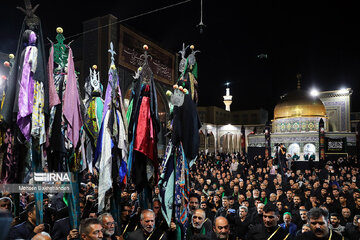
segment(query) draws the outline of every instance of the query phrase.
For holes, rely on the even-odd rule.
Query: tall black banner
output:
[[[346,137],[337,139],[325,137],[325,152],[328,153],[346,153],[346,149],[347,141]]]

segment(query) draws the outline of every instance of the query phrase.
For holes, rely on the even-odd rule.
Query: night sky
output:
[[[203,0],[203,21],[207,26],[202,34],[196,26],[200,21],[200,0],[191,0],[175,6],[130,20],[124,23],[166,49],[175,52],[180,50],[184,41],[187,45],[194,44],[196,49],[201,51],[197,56],[199,71],[200,105],[204,106],[215,105],[223,108],[222,97],[225,92],[225,83],[229,81],[233,98],[232,110],[240,110],[264,108],[270,111],[268,116],[272,117],[272,112],[281,95],[296,88],[297,83],[296,74],[302,74],[301,88],[308,91],[314,87],[321,91],[334,90],[346,87],[353,89],[351,111],[360,111],[360,33],[360,16],[355,1],[245,1],[217,1]],[[177,3],[181,3],[181,0],[142,1],[138,0],[118,1],[98,1],[101,5],[90,2],[81,6],[72,5],[75,1],[64,0],[61,5],[56,1],[32,1],[33,6],[40,2],[40,6],[36,13],[42,21],[44,36],[54,40],[56,35],[55,29],[59,26],[63,27],[65,38],[82,32],[82,21],[111,13],[120,20],[125,19]],[[15,8],[24,5],[23,1],[2,1],[0,19],[0,51],[7,53],[15,51],[24,14]],[[266,54],[268,58],[257,58],[261,54]]]

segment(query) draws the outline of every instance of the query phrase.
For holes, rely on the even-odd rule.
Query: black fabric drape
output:
[[[24,61],[24,51],[29,38],[30,31],[26,25],[24,20],[21,28],[20,35],[16,52],[16,56],[13,67],[12,67],[7,84],[7,91],[5,96],[4,103],[1,113],[3,117],[3,123],[8,127],[12,126],[13,122],[16,121],[16,114],[18,111],[18,101],[19,85],[21,81],[23,61]],[[36,46],[38,50],[37,63],[37,67],[33,77],[37,81],[42,82],[44,86],[44,112],[47,116],[49,113],[49,101],[48,82],[48,78],[45,57],[45,50],[41,25],[41,23],[34,29],[32,29],[36,34],[37,37]]]

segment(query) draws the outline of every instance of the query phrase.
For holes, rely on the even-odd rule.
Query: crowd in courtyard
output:
[[[296,164],[282,165],[275,159],[265,159],[260,155],[249,159],[239,153],[225,153],[209,154],[199,153],[197,161],[191,166],[189,174],[190,182],[190,194],[188,200],[188,220],[186,232],[180,236],[187,239],[236,239],[240,240],[271,239],[337,239],[360,240],[360,194],[359,187],[360,181],[359,164],[356,156],[341,157],[334,160],[323,160],[318,164],[297,169]],[[141,209],[138,195],[133,184],[128,185],[121,193],[120,219],[117,223],[110,212],[97,212],[98,183],[97,177],[86,172],[82,177],[80,188],[80,201],[81,223],[79,229],[71,229],[69,214],[63,193],[51,194],[44,194],[43,199],[44,209],[43,224],[36,225],[36,208],[34,195],[25,192],[20,195],[20,204],[15,206],[14,194],[2,191],[0,199],[1,219],[11,219],[9,234],[0,239],[129,239],[176,239],[181,235],[174,220],[168,226],[162,215],[159,194],[160,190],[157,185],[153,186],[151,209]],[[14,208],[20,212],[19,216],[14,216]]]

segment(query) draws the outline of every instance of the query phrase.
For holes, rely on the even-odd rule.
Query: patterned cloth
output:
[[[92,139],[95,140],[97,139],[100,127],[101,126],[102,116],[98,120],[98,108],[101,108],[101,113],[102,115],[103,106],[97,106],[96,102],[97,104],[96,98],[93,98],[89,103],[88,109],[87,110],[87,114],[86,118],[85,125]],[[95,141],[95,145],[96,147],[96,143]]]
[[[160,191],[159,195],[159,199],[161,203],[161,208],[163,216],[169,227],[170,225],[173,211],[174,199],[175,174],[175,164],[173,152],[174,148],[172,143],[170,139],[166,149],[162,164],[162,170],[158,184]]]
[[[18,102],[18,106],[19,110],[17,116],[17,123],[23,135],[28,142],[31,136],[30,132],[31,130],[31,116],[33,109],[34,87],[34,82],[33,75],[36,70],[37,52],[37,48],[33,46],[27,46],[25,50],[25,57],[23,65],[21,81],[19,91]]]
[[[46,140],[45,124],[44,105],[44,90],[43,83],[35,82],[34,93],[33,107],[32,122],[31,134],[34,138],[39,139],[39,145],[45,144]]]
[[[1,174],[1,179],[2,179],[1,183],[5,184],[6,183],[12,183],[17,179],[18,165],[15,159],[15,156],[13,152],[14,141],[14,137],[10,129],[7,129],[4,139],[4,144],[6,147],[5,154],[3,160],[3,168]]]
[[[180,226],[183,233],[186,234],[187,231],[188,215],[189,189],[188,185],[189,183],[189,171],[187,162],[182,145],[183,144],[179,144],[176,149],[176,170],[175,193],[175,216],[177,221]]]

